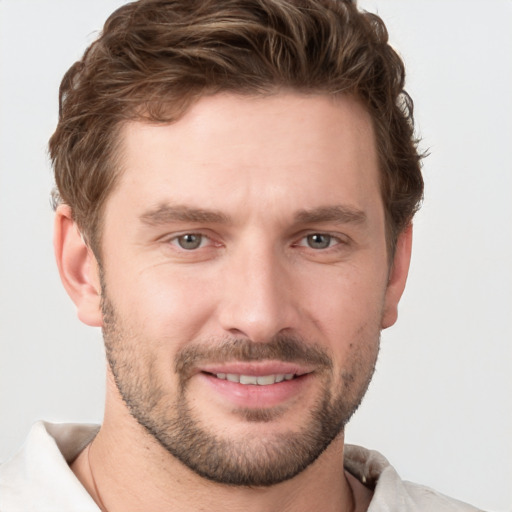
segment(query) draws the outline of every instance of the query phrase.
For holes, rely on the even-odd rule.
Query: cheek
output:
[[[379,350],[380,329],[385,291],[386,276],[375,274],[370,278],[368,273],[358,273],[354,268],[352,272],[340,273],[325,284],[323,293],[315,293],[311,298],[311,310],[316,330],[320,329],[321,342],[325,345],[333,359],[335,371],[334,381],[336,389],[344,389],[348,392],[357,392],[361,389],[365,389],[372,374]]]
[[[189,272],[168,268],[162,265],[159,269],[150,269],[134,274],[132,278],[128,280],[121,275],[111,275],[108,284],[108,293],[115,305],[118,313],[133,330],[144,333],[148,336],[154,338],[167,338],[172,337],[174,342],[187,341],[197,336],[205,322],[212,314],[215,301],[212,295],[215,286],[204,286],[208,280],[194,278]]]
[[[331,339],[344,340],[351,340],[367,329],[380,325],[383,309],[386,286],[386,277],[382,272],[374,273],[355,268],[345,268],[337,272],[332,272],[330,276],[321,280],[317,279],[308,286],[309,294],[304,294],[308,299],[308,308],[317,326],[321,327],[327,337]],[[322,287],[318,286],[318,282],[322,282]]]

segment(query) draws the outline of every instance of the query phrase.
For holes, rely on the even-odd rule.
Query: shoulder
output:
[[[64,424],[54,424],[38,422],[32,428],[21,450],[0,466],[0,508],[2,512],[20,511],[27,512],[33,510],[39,512],[61,510],[71,511],[80,510],[97,512],[97,507],[70,469],[68,465],[94,437],[98,430],[98,426],[92,425]]]
[[[411,502],[415,504],[418,510],[446,512],[477,512],[482,510],[473,506],[455,499],[442,494],[431,488],[410,482],[404,481],[403,482],[404,489],[406,490]]]
[[[373,490],[373,497],[368,512],[417,512],[424,511],[447,512],[478,512],[480,509],[444,495],[428,487],[402,480],[398,473],[383,455],[375,451],[352,445],[346,445],[345,450],[344,465],[346,470],[359,480],[363,484]]]

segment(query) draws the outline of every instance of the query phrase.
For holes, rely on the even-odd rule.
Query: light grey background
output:
[[[408,89],[415,100],[418,130],[431,154],[425,163],[426,201],[417,219],[412,267],[398,325],[384,333],[379,368],[363,405],[348,428],[347,440],[383,451],[406,479],[420,482],[488,510],[512,511],[512,326],[512,167],[510,155],[512,135],[512,2],[508,0],[477,1],[459,0],[364,0],[361,5],[380,14],[387,23],[393,44],[400,50],[408,67]],[[106,17],[122,0],[0,0],[0,461],[12,454],[21,444],[34,420],[100,422],[102,414],[104,368],[100,332],[81,325],[59,282],[52,252],[52,215],[48,198],[52,183],[45,147],[57,121],[57,88],[64,72],[93,39]]]

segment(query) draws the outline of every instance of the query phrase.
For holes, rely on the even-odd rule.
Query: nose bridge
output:
[[[285,264],[285,255],[274,244],[260,239],[249,243],[241,244],[231,255],[226,272],[225,285],[221,302],[219,316],[223,329],[234,335],[247,337],[256,342],[264,342],[269,340],[275,335],[284,330],[296,327],[297,312],[293,300],[293,289],[289,271]]]

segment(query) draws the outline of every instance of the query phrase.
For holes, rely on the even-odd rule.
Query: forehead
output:
[[[281,211],[286,205],[296,209],[323,206],[315,203],[336,204],[352,203],[357,209],[379,194],[377,157],[371,118],[359,101],[347,96],[307,95],[295,93],[279,93],[268,96],[252,97],[229,94],[219,94],[202,98],[179,120],[171,124],[161,125],[138,122],[130,122],[123,126],[120,134],[122,169],[119,181],[106,205],[124,200],[130,201],[134,208],[146,208],[168,202],[177,202],[207,208],[226,209],[258,204],[260,208],[269,208],[280,200]]]

